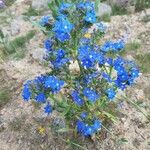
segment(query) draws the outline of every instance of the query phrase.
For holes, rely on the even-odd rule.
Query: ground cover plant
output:
[[[43,58],[47,63],[51,69],[48,73],[40,75],[32,80],[28,80],[24,85],[22,95],[24,100],[27,101],[32,100],[43,105],[44,112],[49,116],[54,111],[58,111],[65,120],[66,122],[65,126],[66,130],[71,130],[75,133],[78,133],[86,137],[97,135],[101,132],[101,128],[105,126],[108,122],[115,122],[116,120],[115,112],[117,108],[116,100],[116,96],[120,90],[124,90],[135,83],[135,79],[139,76],[139,72],[138,68],[134,62],[126,60],[119,56],[120,51],[124,50],[126,44],[124,38],[116,40],[108,41],[103,43],[99,41],[105,35],[106,26],[101,22],[97,22],[98,18],[96,15],[97,6],[99,1],[94,2],[85,0],[79,0],[69,1],[53,0],[49,3],[49,7],[52,11],[52,15],[43,16],[39,22],[39,25],[43,33],[48,37],[44,42],[44,46],[46,54]]]

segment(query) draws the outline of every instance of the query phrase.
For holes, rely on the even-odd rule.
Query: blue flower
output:
[[[117,79],[115,82],[116,86],[122,90],[126,89],[127,85],[126,83],[121,82]]]
[[[45,80],[47,76],[45,75],[41,75],[37,77],[36,77],[33,82],[35,83],[33,84],[44,84]]]
[[[65,55],[65,51],[62,49],[58,49],[55,54],[57,59],[58,57],[60,59],[64,57]]]
[[[125,46],[125,44],[123,40],[119,40],[121,41],[115,42],[108,41],[102,46],[101,50],[104,52],[107,52],[112,51],[117,52],[124,48]]]
[[[94,123],[92,127],[96,133],[100,128],[101,130],[102,122],[100,120],[96,119],[95,121],[94,119]]]
[[[70,23],[66,16],[61,15],[61,17],[60,15],[54,25],[53,31],[57,32],[68,33],[69,34],[73,28],[74,27],[73,24]]]
[[[102,124],[100,120],[96,119],[92,121],[94,122],[92,123],[94,124],[90,125],[80,120],[77,120],[76,127],[77,125],[77,131],[83,135],[83,136],[88,137],[86,136],[91,136],[99,130],[101,129]]]
[[[112,100],[116,95],[116,91],[115,93],[114,89],[110,88],[106,90],[106,93],[108,97],[108,99]]]
[[[88,11],[94,11],[95,7],[95,2],[90,2],[86,1],[85,4],[87,12]]]
[[[78,3],[76,7],[79,9],[82,9],[88,11],[94,11],[95,5],[95,3],[93,2],[89,2],[85,1],[87,2],[80,2],[79,5]]]
[[[80,116],[83,120],[84,119],[87,118],[88,114],[87,112],[82,112]]]
[[[51,39],[46,39],[44,42],[44,48],[49,51],[53,50],[52,49],[53,43]]]
[[[114,69],[117,71],[118,75],[124,74],[125,72],[125,68],[121,65],[117,65],[113,67],[115,68]]]
[[[37,102],[44,103],[46,102],[46,97],[44,93],[39,93],[41,94],[38,94],[35,98]]]
[[[107,58],[106,61],[110,66],[113,66],[113,59],[111,58]]]
[[[46,106],[44,108],[44,112],[49,115],[52,111],[52,107],[49,102],[48,102]]]
[[[69,40],[70,38],[70,34],[58,31],[56,33],[55,31],[55,36],[60,42],[64,42]]]
[[[84,58],[86,59],[82,59],[81,61],[81,65],[86,69],[92,68],[94,65],[92,62],[93,61],[89,61],[91,60]]]
[[[69,58],[65,58],[61,59],[57,59],[54,61],[52,61],[52,63],[55,69],[56,68],[60,69],[61,68],[69,62],[70,62],[71,59]]]
[[[0,3],[0,8],[4,8],[5,6],[5,4],[3,0],[1,0]]]
[[[39,23],[41,26],[45,26],[49,24],[50,19],[52,19],[52,17],[50,16],[43,16],[40,21]]]
[[[95,133],[94,128],[91,127],[93,126],[91,126],[87,124],[86,124],[84,128],[83,134],[85,135],[83,136],[91,136]]]
[[[86,88],[83,90],[83,94],[86,98],[87,97],[88,100],[93,103],[100,98],[100,94],[99,96],[95,91],[90,89],[91,88]]]
[[[95,62],[99,59],[98,58],[99,53],[95,52],[97,51],[91,50],[87,53],[86,52],[87,56],[86,56],[91,62]]]
[[[131,71],[131,77],[134,79],[138,77],[139,77],[139,70],[137,68],[133,68]]]
[[[55,76],[50,76],[46,78],[44,86],[47,88],[50,88],[51,89],[53,93],[55,93],[59,92],[64,85],[65,82],[62,80],[57,79]]]
[[[84,19],[85,21],[91,23],[95,23],[96,21],[96,16],[95,12],[91,11],[89,13],[89,10],[86,14],[85,18]]]
[[[118,41],[120,42],[113,43],[113,50],[115,51],[119,51],[125,47],[125,44],[123,40]]]
[[[62,3],[59,9],[59,12],[63,12],[68,10],[68,8],[69,8],[73,5],[69,3]]]
[[[123,73],[118,75],[118,80],[122,82],[127,82],[129,78],[129,76],[127,72],[125,70]]]
[[[101,32],[105,32],[106,30],[106,25],[104,23],[100,22],[101,23],[97,23],[95,24],[99,31],[100,30]]]
[[[101,53],[97,53],[97,58],[99,65],[101,65],[105,64],[106,60],[103,54]]]
[[[97,77],[99,76],[97,75],[101,74],[97,71],[98,72],[95,72],[91,74],[86,75],[84,79],[85,83],[89,84],[91,81]]]
[[[107,81],[110,83],[113,81],[109,75],[107,73],[103,72],[102,73],[102,77]]]
[[[55,59],[50,62],[53,64],[54,68],[59,68],[60,69],[61,68],[71,60],[70,58],[66,58],[65,55],[65,51],[62,49],[58,49],[58,50],[53,52]]]
[[[28,101],[31,97],[31,92],[30,88],[29,83],[26,83],[24,86],[22,94],[23,99],[26,101]]]
[[[71,94],[72,97],[74,101],[77,105],[82,106],[84,104],[84,100],[82,99],[81,98],[78,91],[73,91]]]
[[[60,42],[64,42],[70,39],[70,33],[74,27],[73,24],[71,24],[65,15],[59,15],[56,22],[55,22],[53,30],[55,32],[55,36]]]
[[[113,42],[109,41],[108,41],[102,46],[101,50],[104,52],[108,52],[113,49]]]
[[[90,49],[91,51],[91,47],[88,45],[82,45],[84,46],[80,46],[78,49],[78,57],[80,60],[86,57],[87,57],[87,54],[88,56]]]
[[[86,38],[81,38],[80,40],[80,44],[83,45],[89,44],[90,43],[90,39]]]

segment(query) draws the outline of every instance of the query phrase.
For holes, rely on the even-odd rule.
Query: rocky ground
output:
[[[28,19],[22,14],[26,12],[30,6],[31,2],[30,0],[18,0],[11,6],[4,11],[0,13],[0,28],[2,28],[3,32],[8,34],[9,39],[13,39],[24,35],[31,30],[36,30],[36,34],[26,45],[26,54],[24,58],[18,60],[10,58],[0,63],[0,84],[1,88],[6,89],[10,92],[8,94],[10,99],[8,103],[0,107],[0,150],[59,150],[80,149],[97,150],[105,150],[109,149],[114,150],[150,150],[150,124],[148,120],[144,115],[150,113],[150,71],[143,72],[137,81],[136,85],[125,92],[131,100],[144,112],[142,113],[129,102],[122,99],[124,101],[120,107],[119,121],[109,129],[112,132],[105,132],[105,139],[93,142],[93,141],[81,138],[77,138],[73,141],[83,146],[82,148],[73,144],[67,144],[67,142],[62,139],[68,135],[64,134],[59,134],[53,131],[44,124],[57,124],[57,121],[63,123],[59,117],[55,122],[53,118],[58,114],[54,114],[46,119],[40,107],[32,103],[26,103],[22,100],[21,93],[23,82],[28,79],[31,79],[40,74],[47,72],[48,68],[45,68],[42,62],[43,49],[41,44],[45,38],[38,28],[33,26],[31,22],[39,18],[39,16],[33,16]],[[135,46],[130,48],[132,50],[127,52],[123,55],[127,58],[138,62],[137,55],[148,55],[150,52],[150,22],[143,22],[144,12],[139,12],[139,13],[127,15],[111,17],[111,22],[108,23],[108,30],[105,39],[117,39],[123,37],[127,32],[128,36],[127,43],[135,43],[141,46],[136,50],[134,50]],[[44,129],[41,133],[41,126]],[[150,14],[150,9],[146,11]],[[148,69],[149,65],[147,65]]]

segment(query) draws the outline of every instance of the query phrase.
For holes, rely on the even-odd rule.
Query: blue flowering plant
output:
[[[116,41],[110,41],[102,42],[101,39],[105,33],[106,27],[104,23],[98,21],[99,19],[96,12],[96,6],[95,2],[87,0],[75,0],[71,2],[59,0],[52,0],[49,4],[52,14],[47,16],[42,17],[39,23],[43,32],[49,37],[44,42],[43,46],[45,49],[46,54],[43,59],[43,60],[47,62],[52,71],[41,75],[32,80],[27,81],[24,85],[22,96],[25,101],[29,101],[30,99],[42,105],[45,114],[50,115],[55,111],[58,111],[60,115],[62,115],[66,121],[66,126],[73,128],[75,132],[87,137],[93,136],[99,133],[106,122],[114,122],[116,117],[114,116],[113,109],[117,110],[116,100],[117,94],[119,90],[124,90],[129,86],[133,85],[136,79],[139,75],[139,69],[133,61],[128,61],[119,56],[120,51],[124,50],[125,42],[122,38]]]

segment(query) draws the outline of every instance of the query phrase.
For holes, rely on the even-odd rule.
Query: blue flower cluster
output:
[[[3,0],[0,0],[0,8],[4,8],[5,6],[5,4]]]
[[[30,99],[31,95],[31,90],[29,84],[29,80],[25,85],[24,83],[23,93],[22,91],[22,96],[25,101],[28,101]]]
[[[83,91],[84,96],[91,102],[93,103],[100,98],[100,95],[95,92],[96,91],[89,89],[91,88],[85,88]]]
[[[83,122],[85,121],[79,120],[78,120],[76,124],[77,128],[77,131],[82,134],[82,135],[88,137],[86,136],[91,136],[96,133],[97,133],[98,130],[100,130],[102,125],[100,120],[96,119],[94,120],[92,125],[88,125],[90,124]]]
[[[68,9],[73,5],[69,3],[62,3],[59,9],[60,14],[61,13],[66,13],[64,12],[69,10]]]
[[[67,57],[67,55],[65,51],[66,50],[61,49],[57,49],[57,50],[52,49],[52,45],[53,45],[51,41],[52,40],[47,39],[49,40],[46,40],[44,45],[47,51],[46,52],[45,60],[50,61],[50,62],[53,66],[53,68],[58,69],[60,69],[66,65],[71,61],[71,58]]]
[[[81,62],[81,64],[83,67],[87,69],[94,68],[94,66],[97,64],[95,63],[101,64],[99,65],[105,64],[105,60],[106,62],[104,54],[99,51],[94,50],[91,46],[87,45],[83,45],[79,47],[78,50],[78,57]]]
[[[110,87],[107,91],[106,89],[106,93],[107,95],[109,100],[113,100],[115,98],[116,94],[115,90],[111,88]]]
[[[48,52],[52,51],[52,49],[53,43],[51,39],[46,39],[44,42],[44,47]]]
[[[44,112],[48,114],[49,115],[52,111],[52,107],[49,102],[48,102],[46,106],[44,108]]]
[[[65,15],[60,15],[59,17],[58,15],[56,22],[55,21],[53,30],[55,33],[56,38],[61,42],[64,42],[70,39],[70,33],[74,27],[73,24],[70,23],[68,19]]]
[[[53,76],[48,76],[45,80],[45,84],[43,85],[47,88],[50,88],[53,94],[54,93],[55,93],[59,92],[64,85],[66,83],[62,80],[59,80],[57,77]]]
[[[83,106],[84,102],[84,101],[80,96],[79,92],[77,91],[73,91],[71,94],[72,97],[75,103],[80,106]]]
[[[57,106],[61,113],[65,114],[66,119],[71,118],[71,123],[75,118],[77,131],[86,137],[91,136],[102,128],[102,120],[106,118],[103,117],[103,104],[107,106],[110,103],[114,103],[115,98],[119,89],[123,90],[132,85],[137,77],[139,76],[139,68],[131,61],[127,61],[117,55],[111,58],[112,54],[114,55],[124,49],[125,45],[125,40],[119,40],[115,42],[108,41],[101,45],[98,41],[100,37],[102,37],[107,27],[102,22],[98,23],[96,19],[95,7],[95,3],[89,0],[85,0],[78,3],[61,3],[58,7],[57,12],[53,13],[53,18],[50,16],[46,16],[42,17],[39,23],[45,29],[44,34],[46,30],[49,38],[44,41],[44,47],[46,51],[45,59],[51,67],[52,71],[44,75],[39,76],[32,80],[25,83],[23,89],[22,95],[24,100],[28,101],[33,98],[37,103],[44,104],[44,112],[49,115]],[[54,107],[50,100],[56,101],[54,94],[63,95],[62,100],[56,102]],[[100,113],[96,112],[100,110]]]
[[[50,24],[50,20],[52,20],[52,16],[43,16],[39,22],[40,25],[44,27],[45,26],[46,26]]]
[[[121,50],[125,47],[125,45],[124,41],[120,40],[121,41],[115,42],[109,41],[104,44],[101,48],[102,51],[104,52],[108,52],[112,51],[117,52]]]
[[[54,76],[44,76],[42,75],[38,77],[33,80],[29,81],[26,81],[28,82],[24,84],[24,87],[22,92],[22,96],[25,101],[29,101],[29,99],[35,99],[36,102],[41,103],[47,103],[47,104],[44,109],[46,114],[47,112],[48,114],[52,111],[52,107],[48,101],[48,99],[47,101],[48,95],[46,94],[46,90],[49,93],[55,93],[59,92],[64,85],[66,83],[62,80],[60,80]]]
[[[86,1],[87,2],[82,2],[78,4],[77,3],[77,8],[81,10],[84,10],[86,14],[84,18],[85,21],[89,23],[95,23],[96,21],[95,7],[95,3],[94,2],[90,2]]]
[[[138,67],[133,63],[135,62],[126,61],[120,57],[118,57],[114,62],[114,68],[117,72],[117,80],[115,80],[116,86],[121,89],[124,90],[126,88],[127,88],[128,85],[132,85],[137,77],[139,76],[139,71]]]

